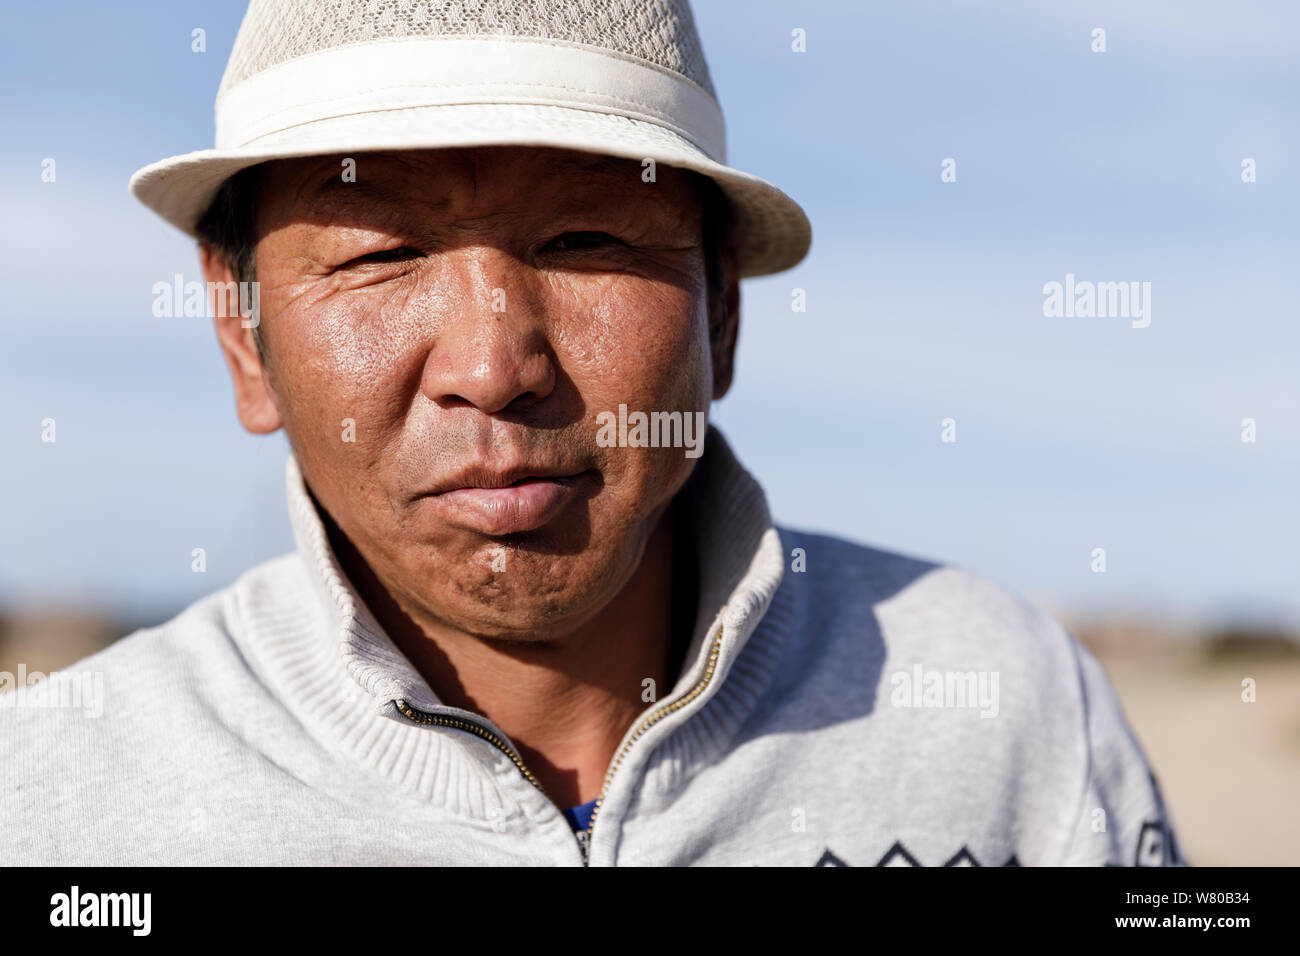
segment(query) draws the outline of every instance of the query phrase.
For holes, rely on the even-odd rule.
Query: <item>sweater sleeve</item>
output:
[[[1116,694],[1098,660],[1084,647],[1074,640],[1082,700],[1087,762],[1083,792],[1062,865],[1092,866],[1184,866],[1173,826],[1162,799],[1159,786],[1139,743],[1128,724]]]

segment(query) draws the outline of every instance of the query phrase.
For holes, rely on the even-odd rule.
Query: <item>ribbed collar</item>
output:
[[[309,711],[319,726],[372,767],[397,782],[408,784],[427,798],[443,800],[449,810],[479,815],[492,808],[479,791],[489,783],[486,775],[454,770],[447,762],[458,758],[441,743],[412,745],[409,734],[426,732],[403,717],[395,704],[401,700],[420,710],[469,718],[507,739],[486,717],[445,706],[381,626],[344,571],[292,452],[286,461],[286,492],[293,531],[310,593],[296,596],[293,607],[283,595],[261,607],[254,597],[244,610],[253,620],[258,657],[276,672],[276,681],[294,709]],[[703,455],[677,500],[696,529],[699,576],[699,601],[692,638],[673,693],[651,706],[658,709],[696,686],[708,669],[715,637],[722,634],[708,687],[656,728],[656,737],[683,724],[717,694],[726,697],[709,721],[708,736],[713,743],[735,731],[771,676],[786,614],[770,615],[762,647],[741,657],[778,591],[784,568],[782,548],[761,487],[737,460],[720,431],[710,425]],[[470,736],[454,730],[434,735],[443,740]],[[740,660],[735,681],[728,677]]]

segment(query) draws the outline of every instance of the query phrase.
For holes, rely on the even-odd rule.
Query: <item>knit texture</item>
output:
[[[252,0],[222,81],[219,94],[247,78],[293,58],[351,44],[413,38],[462,37],[518,37],[574,43],[600,48],[646,61],[684,76],[717,98],[687,0]]]
[[[973,574],[831,538],[772,526],[764,495],[716,429],[710,429],[705,452],[680,498],[699,533],[700,607],[682,675],[630,730],[590,833],[589,865],[1149,865],[1179,862],[1174,833],[1146,760],[1098,663],[1046,614]],[[101,675],[103,713],[42,705],[37,686],[0,694],[0,827],[9,864],[582,865],[581,846],[558,808],[495,745],[463,729],[412,722],[400,708],[472,719],[508,740],[486,717],[444,706],[384,632],[341,570],[292,455],[285,477],[297,552],[260,565],[163,625],[139,631],[62,673],[62,679]],[[913,675],[997,675],[996,699],[956,703]]]

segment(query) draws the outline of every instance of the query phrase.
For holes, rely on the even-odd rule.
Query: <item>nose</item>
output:
[[[498,249],[466,248],[449,255],[448,267],[439,273],[440,297],[446,308],[439,317],[437,333],[425,366],[421,386],[425,396],[445,408],[472,406],[487,414],[526,408],[545,399],[555,389],[556,369],[547,331],[543,304],[533,288],[527,266]]]

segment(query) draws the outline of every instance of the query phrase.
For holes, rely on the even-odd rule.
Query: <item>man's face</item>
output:
[[[711,352],[700,202],[688,173],[660,166],[655,183],[643,182],[640,163],[563,150],[497,147],[358,155],[355,182],[344,182],[339,157],[282,161],[268,167],[259,193],[257,262],[263,335],[269,358],[261,399],[244,383],[240,416],[256,432],[283,425],[313,493],[399,604],[471,634],[519,639],[560,636],[588,620],[628,582],[660,517],[694,465],[681,448],[599,447],[596,414],[616,410],[704,412],[730,374],[715,376]]]

